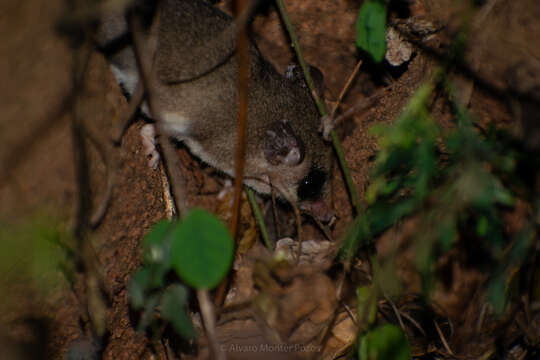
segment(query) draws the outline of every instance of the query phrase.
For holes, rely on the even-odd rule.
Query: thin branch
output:
[[[450,355],[454,356],[454,354],[450,347],[449,346],[444,335],[441,330],[436,320],[433,320],[435,326],[438,334],[439,335],[444,346],[446,350]]]
[[[219,346],[217,338],[216,329],[215,313],[214,308],[209,296],[208,290],[202,289],[197,289],[197,297],[199,304],[204,325],[213,357],[211,358],[218,360],[225,360],[226,356]]]
[[[350,75],[345,85],[341,91],[334,107],[330,116],[331,119],[334,119],[335,117],[336,112],[348,91],[354,80],[363,62],[363,60],[359,60],[353,71]]]
[[[345,309],[347,313],[355,325],[358,326],[358,322],[356,318],[356,317],[353,312],[350,308],[345,302],[341,301],[342,305]]]
[[[394,312],[403,331],[407,330],[403,322],[400,312],[392,300],[385,294],[383,295],[391,306]]]
[[[309,88],[315,100],[321,116],[323,117],[327,115],[326,108],[322,100],[315,91],[314,83],[302,53],[299,42],[291,22],[290,21],[284,4],[282,0],[275,0],[283,21],[290,37],[298,60],[303,71]],[[352,204],[356,214],[360,214],[362,209],[357,190],[355,185],[352,179],[348,165],[345,159],[344,153],[340,142],[333,128],[330,132],[330,136],[344,176],[348,191],[351,197]]]
[[[360,100],[342,114],[333,120],[333,126],[336,126],[344,120],[349,117],[357,114],[363,111],[373,104],[376,101],[383,96],[385,92],[392,89],[393,85],[388,86],[380,89],[368,97]]]
[[[329,226],[325,225],[320,221],[314,217],[313,218],[313,219],[319,228],[323,233],[327,239],[328,240],[332,242],[334,242],[334,241],[333,237],[329,228]]]
[[[426,333],[419,323],[411,316],[408,313],[404,312],[400,312],[401,316],[406,319],[410,322],[421,332],[424,337],[426,336]]]

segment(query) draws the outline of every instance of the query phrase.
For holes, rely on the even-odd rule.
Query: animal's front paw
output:
[[[330,141],[330,133],[334,128],[334,123],[332,119],[329,115],[325,115],[325,116],[321,118],[321,124],[319,128],[319,132],[321,132],[324,140],[329,141]]]
[[[147,124],[142,127],[140,132],[143,148],[144,153],[148,160],[148,165],[153,169],[157,169],[159,164],[160,156],[157,150],[156,145],[156,141],[155,126],[152,124]]]

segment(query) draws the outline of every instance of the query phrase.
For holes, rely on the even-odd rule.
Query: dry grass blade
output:
[[[315,218],[313,218],[315,221],[320,230],[321,230],[327,239],[332,242],[335,242],[330,231],[329,226],[325,225]]]
[[[450,347],[449,346],[446,339],[439,326],[436,320],[433,321],[438,334],[446,350],[450,355],[454,356],[454,354]]]
[[[341,104],[343,100],[354,80],[363,62],[362,60],[359,60],[353,71],[347,80],[346,84],[345,85],[341,91],[339,95],[336,103],[332,111],[331,115],[331,119],[334,119],[337,110]]]
[[[400,314],[410,322],[421,332],[423,336],[426,336],[426,333],[420,324],[411,316],[405,312],[400,312]]]
[[[355,325],[359,325],[358,324],[356,317],[353,312],[350,308],[346,303],[342,302],[342,305],[345,309],[351,319]]]

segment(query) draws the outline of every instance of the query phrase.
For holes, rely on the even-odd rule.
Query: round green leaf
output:
[[[173,229],[172,256],[173,267],[181,278],[188,284],[199,289],[210,289],[218,285],[229,269],[232,262],[234,250],[233,241],[225,225],[213,215],[201,209],[194,209]]]

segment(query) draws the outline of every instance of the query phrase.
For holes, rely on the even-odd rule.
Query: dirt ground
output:
[[[70,111],[66,110],[72,91],[72,51],[55,29],[58,19],[67,11],[65,2],[57,0],[3,0],[0,4],[0,106],[0,220],[4,223],[20,223],[36,214],[45,213],[52,215],[68,229],[73,226],[78,196],[75,174]],[[109,331],[103,351],[103,359],[154,359],[164,354],[156,354],[149,338],[136,332],[128,306],[127,285],[130,276],[141,263],[141,239],[151,226],[166,215],[161,172],[149,169],[138,134],[144,121],[138,121],[128,130],[120,148],[115,148],[120,160],[112,203],[101,225],[89,235],[110,291],[106,320]],[[540,5],[536,0],[483,1],[493,8],[485,14],[476,15],[465,59],[477,78],[461,77],[461,91],[470,108],[483,123],[496,123],[520,131],[518,124],[514,123],[505,102],[492,93],[506,88],[505,74],[516,65],[539,69]],[[0,289],[6,305],[0,311],[0,342],[12,351],[14,359],[30,358],[28,343],[44,352],[41,358],[54,359],[63,357],[72,341],[85,336],[84,303],[60,274],[55,288],[43,293],[23,284],[11,284]],[[412,59],[398,69],[380,68],[364,63],[344,102],[344,110],[388,85],[393,84],[371,107],[347,120],[341,128],[345,156],[352,171],[352,176],[361,197],[368,182],[371,161],[377,149],[377,143],[368,130],[372,124],[393,122],[415,90],[438,66],[437,58],[416,48]],[[361,1],[349,0],[323,1],[285,1],[308,62],[318,67],[325,75],[326,95],[332,105],[359,59],[355,43],[355,21]],[[479,310],[478,289],[487,275],[464,267],[449,254],[446,266],[454,277],[450,287],[440,286],[433,296],[442,313],[453,321],[456,332],[451,344],[455,353],[470,359],[480,355],[496,338],[488,337],[472,342],[466,337],[471,315]],[[102,55],[96,52],[91,56],[86,84],[81,103],[85,125],[104,142],[109,140],[115,121],[127,104]],[[424,19],[436,25],[438,31],[428,45],[443,50],[455,35],[468,8],[467,1],[411,0],[407,14],[403,15],[401,5],[391,8],[393,17]],[[217,196],[224,180],[190,155],[183,147],[177,152],[188,175],[188,193],[192,203],[216,212],[220,205]],[[292,53],[276,12],[272,7],[268,13],[257,17],[254,28],[260,50],[282,72],[291,61]],[[410,269],[414,254],[406,247],[407,234],[418,230],[412,221],[404,224],[394,233],[384,235],[377,244],[381,257],[400,249],[398,269],[406,294],[420,292],[417,278]],[[333,205],[338,217],[331,236],[338,241],[353,217],[350,202],[340,171],[336,166],[332,179]],[[106,187],[105,163],[89,141],[91,186],[94,205],[98,204]],[[334,288],[322,275],[305,270],[289,270],[318,285],[321,299]],[[333,346],[337,349],[346,344],[352,333],[343,320],[342,336],[335,335]],[[252,283],[242,279],[245,264],[240,263],[238,292],[247,297],[254,292],[240,288]],[[325,237],[306,221],[306,234],[316,241]],[[304,292],[316,291],[300,282],[295,291]],[[442,106],[437,115],[443,123],[449,118]],[[46,330],[24,319],[40,319]],[[244,325],[235,324],[223,332],[233,332]],[[80,286],[83,275],[79,273],[77,282]],[[25,254],[13,254],[23,259]]]

